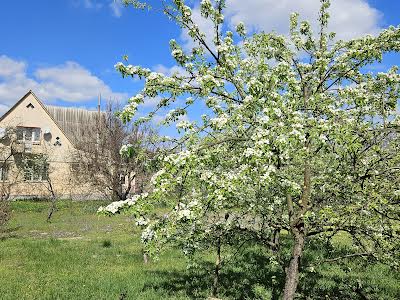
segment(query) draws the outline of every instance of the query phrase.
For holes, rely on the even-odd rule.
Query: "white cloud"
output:
[[[112,1],[109,5],[110,8],[112,12],[113,16],[118,18],[122,16],[122,12],[123,6],[122,2],[119,0],[112,0]]]
[[[205,34],[205,40],[207,44],[213,46],[214,29],[212,21],[201,16],[200,8],[199,6],[195,6],[192,10],[192,18],[194,22],[194,23],[198,25],[201,32]],[[198,42],[194,42],[192,38],[188,35],[187,30],[183,29],[181,32],[180,38],[184,41],[184,49],[186,50],[190,50],[194,47],[198,46]],[[246,2],[248,1],[243,1]]]
[[[289,17],[292,12],[300,12],[300,19],[310,20],[316,29],[320,4],[320,0],[299,0],[295,1],[289,0],[281,0],[278,2],[274,0],[256,0],[250,1],[232,0],[228,0],[226,12],[231,28],[241,21],[253,29],[263,30],[268,31],[275,30],[280,33],[287,34],[289,30]],[[331,16],[330,23],[330,30],[336,32],[338,38],[348,39],[361,36],[367,34],[375,34],[379,29],[379,22],[382,14],[377,10],[370,6],[366,0],[332,0],[329,11]]]
[[[14,60],[4,55],[0,55],[0,104],[7,107],[16,102],[21,97],[30,89],[38,89],[38,82],[32,79],[27,77],[26,70],[27,66],[25,62],[19,61]]]
[[[20,75],[24,73],[26,66],[25,62],[21,61],[16,61],[11,59],[6,56],[2,55],[1,57],[0,55],[0,67],[1,65],[0,72],[0,78],[13,78]]]
[[[104,98],[123,99],[128,96],[125,94],[113,92],[111,88],[99,78],[83,67],[75,62],[69,62],[56,66],[36,69],[32,76],[27,75],[27,63],[12,59],[2,54],[0,58],[0,110],[4,110],[4,106],[9,107],[12,105],[30,89],[34,91],[44,102],[53,102],[57,100],[61,100],[72,103],[87,102],[95,99],[100,92]]]
[[[123,6],[122,0],[73,0],[72,4],[76,7],[81,7],[92,10],[96,10],[97,11],[103,9],[103,8],[108,6],[113,16],[119,19],[122,15],[124,4]]]
[[[289,17],[292,12],[299,12],[301,20],[309,20],[315,29],[316,28],[320,4],[319,0],[254,0],[249,1],[237,0],[227,0],[224,13],[230,28],[234,29],[239,22],[244,22],[249,30],[262,30],[269,32],[273,30],[282,34],[288,34],[289,28]],[[336,32],[338,38],[347,39],[358,37],[368,34],[376,34],[379,30],[379,23],[382,16],[381,12],[370,6],[366,0],[332,0],[329,11],[331,16],[329,30]],[[193,8],[193,18],[203,32],[207,34],[208,43],[213,37],[213,30],[212,25],[201,17],[199,6]],[[184,42],[186,50],[195,45],[183,30],[180,36]]]
[[[161,100],[161,98],[160,96],[156,96],[156,97],[149,98],[145,98],[143,103],[140,104],[141,109],[142,108],[145,108],[154,109]]]
[[[154,65],[153,70],[156,72],[161,73],[167,76],[171,76],[174,74],[187,75],[187,72],[182,67],[178,66],[166,67],[165,65],[159,64],[155,66]]]

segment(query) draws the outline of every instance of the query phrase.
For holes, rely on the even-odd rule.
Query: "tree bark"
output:
[[[299,270],[300,262],[303,252],[306,234],[305,231],[304,216],[310,207],[311,185],[311,168],[309,163],[307,160],[304,164],[304,174],[303,191],[299,203],[300,208],[296,214],[290,194],[287,197],[287,202],[289,214],[291,232],[294,239],[294,243],[292,251],[292,256],[290,260],[289,265],[286,269],[286,275],[283,300],[293,300],[296,292],[299,280]],[[306,142],[306,147],[308,147],[308,142]]]
[[[296,292],[299,280],[299,270],[300,260],[303,253],[304,244],[305,236],[303,230],[298,230],[298,232],[295,232],[294,244],[292,252],[292,256],[289,265],[286,270],[286,275],[284,293],[283,300],[293,300],[295,296],[295,292]]]
[[[47,218],[47,222],[50,222],[53,214],[57,209],[56,202],[56,195],[51,181],[49,177],[47,180],[49,185],[48,190],[50,191],[51,195],[51,205],[48,214]]]

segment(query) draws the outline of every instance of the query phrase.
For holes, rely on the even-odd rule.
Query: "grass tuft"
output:
[[[106,248],[110,248],[112,246],[112,242],[109,240],[103,240],[102,243],[102,247]]]

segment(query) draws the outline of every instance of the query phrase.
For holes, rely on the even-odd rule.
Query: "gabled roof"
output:
[[[36,96],[32,90],[30,90],[18,101],[0,118],[0,123],[7,116],[31,94],[41,106],[43,109],[66,137],[70,143],[74,145],[73,141],[78,137],[85,126],[89,123],[94,121],[98,116],[98,112],[75,108],[60,107],[47,105],[44,105],[42,101]]]
[[[18,101],[5,113],[0,117],[0,122],[7,116],[21,103],[30,95],[33,95],[38,102],[41,103],[41,102],[32,91],[33,90],[30,90]]]

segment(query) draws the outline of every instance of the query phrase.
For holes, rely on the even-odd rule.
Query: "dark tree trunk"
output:
[[[53,188],[52,183],[49,178],[48,181],[49,186],[48,188],[51,194],[51,205],[48,214],[47,218],[47,222],[50,222],[53,214],[57,209],[56,200],[56,195]]]
[[[286,269],[286,275],[284,293],[283,300],[293,300],[295,296],[295,292],[296,292],[299,280],[299,272],[300,260],[302,256],[303,252],[305,236],[302,230],[295,229],[294,236],[294,244],[292,252],[292,256],[290,260],[289,265]]]

